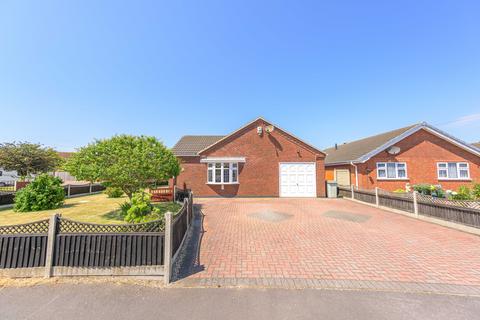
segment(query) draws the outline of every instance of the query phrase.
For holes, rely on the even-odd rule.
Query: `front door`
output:
[[[315,163],[280,163],[280,197],[316,197],[316,172]]]

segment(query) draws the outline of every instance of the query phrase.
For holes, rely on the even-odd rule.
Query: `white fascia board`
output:
[[[217,163],[221,162],[238,163],[244,163],[246,162],[246,158],[244,157],[208,157],[200,160],[201,163]]]

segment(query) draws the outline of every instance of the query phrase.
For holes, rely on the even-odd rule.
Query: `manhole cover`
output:
[[[358,214],[349,212],[335,211],[328,211],[322,214],[322,215],[326,217],[339,219],[342,220],[361,223],[365,222],[370,219],[369,215]]]
[[[265,210],[267,211],[262,211],[249,214],[248,216],[254,218],[265,221],[272,222],[280,222],[291,218],[293,215],[281,212],[273,211]]]

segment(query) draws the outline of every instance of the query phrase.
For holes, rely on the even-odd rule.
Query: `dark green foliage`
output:
[[[124,193],[121,188],[115,187],[107,187],[105,191],[104,191],[106,195],[110,198],[118,198],[122,197]]]
[[[118,135],[109,139],[99,140],[82,148],[71,157],[64,166],[67,171],[79,180],[96,181],[102,181],[106,186],[121,188],[126,195],[131,198],[133,194],[157,182],[165,181],[179,174],[180,170],[179,162],[172,152],[154,137],[122,135]]]
[[[421,194],[426,195],[430,195],[434,197],[445,198],[446,195],[445,192],[440,186],[427,184],[418,184],[413,186],[413,189]]]
[[[456,193],[452,194],[452,198],[455,200],[473,200],[473,198],[471,190],[466,186],[460,186]]]
[[[63,187],[61,186],[62,182],[60,178],[51,176],[46,174],[41,174],[25,187],[17,192],[15,198],[14,210],[20,212],[24,212],[46,210],[58,208],[64,204],[65,194]]]
[[[18,143],[15,142],[11,143],[6,143],[0,144],[0,168],[10,171],[17,171],[18,175],[23,178],[29,177],[34,174],[50,172],[53,171],[61,164],[62,160],[56,151],[50,148],[46,148],[38,144],[34,144],[26,142],[20,142]]]

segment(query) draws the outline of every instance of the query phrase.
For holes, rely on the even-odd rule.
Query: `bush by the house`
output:
[[[429,195],[434,197],[445,198],[445,192],[440,186],[427,184],[418,184],[413,186],[413,189],[421,194],[425,195]]]
[[[105,191],[105,194],[110,198],[120,198],[123,194],[124,193],[122,189],[118,187],[107,187]]]
[[[132,223],[139,223],[146,222],[159,219],[163,217],[160,209],[155,207],[151,203],[151,194],[143,191],[139,191],[141,192],[134,193],[132,197],[130,207],[127,211],[125,218],[125,221]],[[127,206],[125,204],[125,209]]]
[[[41,174],[25,187],[18,191],[15,197],[14,210],[18,212],[24,212],[46,210],[58,208],[64,204],[65,194],[62,184],[62,180],[60,178],[51,176],[47,174]]]
[[[455,200],[473,200],[473,199],[472,193],[469,187],[465,186],[460,186],[458,190],[453,195],[452,193],[452,198]]]
[[[480,183],[475,183],[472,189],[472,193],[473,197],[477,200],[480,200]]]

